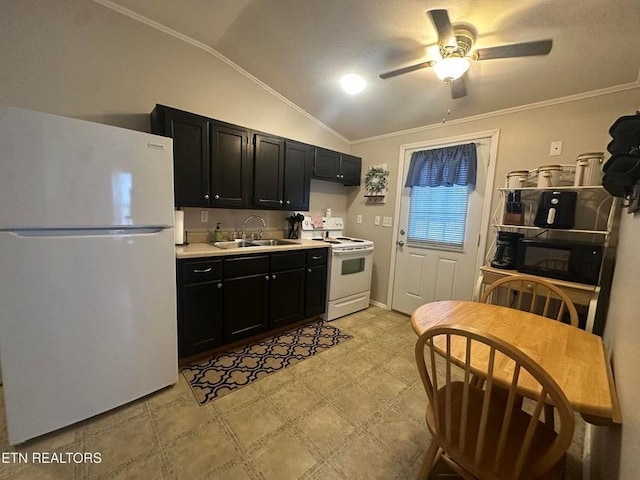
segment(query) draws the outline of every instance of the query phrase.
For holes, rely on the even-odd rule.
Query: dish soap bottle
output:
[[[219,221],[216,225],[216,228],[214,234],[214,238],[216,242],[222,241],[223,240],[222,236],[222,232],[220,228],[221,224]]]

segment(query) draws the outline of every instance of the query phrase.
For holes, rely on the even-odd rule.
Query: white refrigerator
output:
[[[9,443],[17,444],[120,406],[178,381],[177,354],[175,264],[174,249],[172,139],[59,116],[0,106],[0,355]]]

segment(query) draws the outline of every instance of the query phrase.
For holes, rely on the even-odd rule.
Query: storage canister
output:
[[[560,182],[560,175],[563,169],[561,165],[543,165],[538,168],[538,187],[549,187],[558,186]]]
[[[529,174],[529,170],[512,170],[507,175],[507,188],[517,189],[525,186],[525,183],[528,178]]]
[[[604,152],[592,152],[578,155],[576,162],[576,170],[574,186],[582,186],[601,185],[603,175],[602,168],[604,157]]]

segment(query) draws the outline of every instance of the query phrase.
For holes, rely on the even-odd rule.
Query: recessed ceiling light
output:
[[[361,92],[365,88],[366,84],[363,78],[357,75],[353,74],[347,74],[340,79],[340,83],[343,89],[348,93],[353,95]]]

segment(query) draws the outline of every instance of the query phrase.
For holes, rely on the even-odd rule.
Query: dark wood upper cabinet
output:
[[[360,185],[361,165],[362,163],[361,158],[345,154],[341,154],[340,169],[341,181],[346,186],[355,186]]]
[[[209,121],[204,117],[158,105],[151,114],[151,129],[152,133],[170,137],[173,139],[175,205],[189,207],[209,207],[209,173],[210,169],[209,148]]]
[[[284,166],[285,142],[279,139],[257,134],[254,137],[254,177],[253,206],[260,208],[282,208],[283,204],[283,188]]]
[[[309,209],[311,168],[311,157],[312,149],[307,145],[295,142],[286,141],[285,148],[284,181],[284,192],[283,196],[284,202],[285,209],[308,211]]]
[[[245,207],[249,205],[251,178],[251,163],[247,155],[248,132],[246,128],[220,122],[202,116],[160,105],[157,105],[151,115],[151,132],[173,138],[175,205],[179,207]]]
[[[314,178],[324,179],[334,181],[339,181],[340,167],[340,154],[337,152],[321,148],[316,148],[315,151],[313,173]]]
[[[313,172],[313,177],[320,179],[338,182],[348,186],[355,186],[360,185],[361,159],[357,157],[321,148],[315,148]]]
[[[254,137],[254,178],[253,205],[258,208],[297,210],[308,210],[309,206],[310,184],[310,149],[307,145],[274,137],[257,134]]]
[[[240,127],[214,122],[210,122],[211,154],[210,182],[211,186],[210,203],[211,207],[243,207],[248,206],[250,180],[251,176],[251,167],[247,154],[248,130]]]
[[[180,207],[210,207],[275,209],[309,211],[309,203],[311,178],[337,182],[350,186],[360,184],[361,158],[322,148],[312,146],[266,133],[253,132],[253,141],[249,143],[250,129],[162,105],[156,105],[151,115],[151,129],[153,133],[173,138],[175,206]]]

